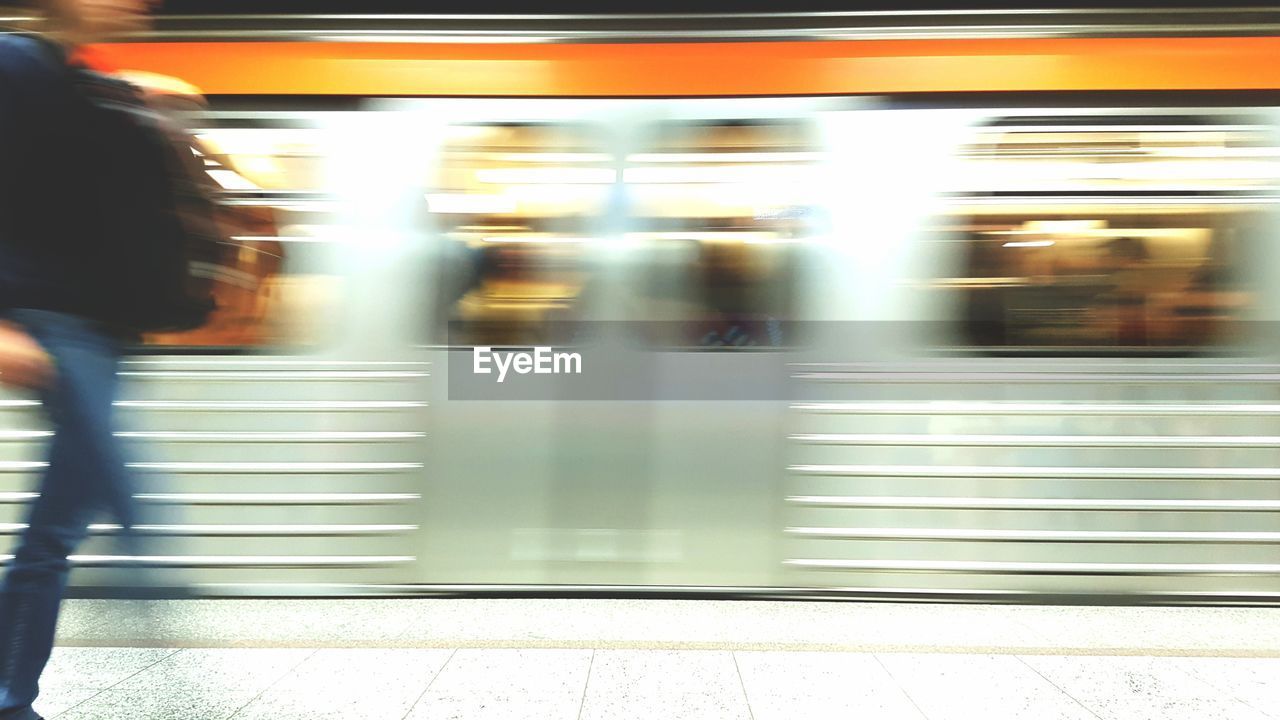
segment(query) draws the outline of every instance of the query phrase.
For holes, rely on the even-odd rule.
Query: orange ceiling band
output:
[[[199,42],[107,44],[92,48],[105,62],[120,69],[141,70],[176,76],[201,88],[207,94],[317,94],[387,96],[729,96],[859,94],[974,91],[1280,89],[1280,37],[1231,38],[1037,39],[980,39],[605,44],[483,44],[327,42]]]

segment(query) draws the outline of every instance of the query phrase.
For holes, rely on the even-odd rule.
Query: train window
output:
[[[672,123],[660,128],[654,148],[629,156],[625,176],[637,230],[629,236],[644,247],[645,262],[639,275],[635,316],[644,320],[644,342],[655,347],[765,348],[795,345],[788,322],[793,319],[799,248],[812,231],[812,173],[817,154],[814,142],[803,122],[785,121],[712,121]]]
[[[1245,268],[1265,212],[1261,192],[1275,184],[1277,153],[1262,129],[1246,125],[1192,123],[1180,118],[1124,123],[1077,117],[1057,128],[1017,119],[988,129],[968,151],[970,194],[957,200],[945,230],[965,244],[963,275],[943,282],[958,298],[964,314],[965,343],[982,347],[1048,351],[1149,353],[1191,350],[1234,343],[1237,323],[1254,304],[1255,293]]]
[[[442,236],[443,275],[437,299],[437,342],[458,346],[563,344],[574,341],[576,322],[591,280],[586,251],[597,223],[619,179],[611,156],[591,140],[586,128],[568,124],[486,124],[454,127],[444,149],[435,189],[427,201]]]
[[[328,273],[320,257],[330,223],[328,204],[320,193],[322,164],[325,153],[321,131],[293,126],[280,126],[209,128],[195,130],[196,151],[203,161],[211,187],[220,199],[216,217],[229,241],[222,245],[217,259],[200,268],[212,278],[218,307],[206,325],[190,332],[150,334],[144,337],[144,350],[172,351],[182,349],[203,350],[312,345],[320,340],[321,318],[333,317],[338,280]]]
[[[967,340],[974,345],[991,347],[1128,349],[1191,348],[1227,342],[1232,323],[1252,305],[1253,295],[1238,265],[1248,228],[1255,220],[1246,208],[1227,210],[1221,208],[1041,207],[1033,214],[1026,209],[990,208],[953,219],[967,246],[966,274],[950,283],[963,297]]]

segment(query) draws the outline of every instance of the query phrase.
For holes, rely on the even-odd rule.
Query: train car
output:
[[[185,110],[233,236],[220,261],[204,269],[219,281],[220,311],[205,329],[149,338],[127,362],[122,434],[135,441],[140,500],[152,510],[147,582],[214,595],[521,593],[699,594],[1262,602],[1280,598],[1280,399],[1276,395],[1280,287],[1274,242],[1280,149],[1274,91],[1280,86],[1273,12],[851,13],[617,17],[269,16],[168,17],[136,40],[93,48],[96,61],[118,70],[180,79],[203,94],[207,107]],[[4,400],[2,528],[18,533],[46,436],[34,398],[9,391]],[[539,347],[581,357],[589,372],[503,384],[477,373],[477,347],[496,354]],[[98,524],[72,579],[81,593],[135,581],[112,542],[120,528]]]

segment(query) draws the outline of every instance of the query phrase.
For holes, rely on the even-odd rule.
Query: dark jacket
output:
[[[100,217],[89,180],[90,167],[83,129],[76,130],[85,113],[77,112],[77,100],[61,50],[49,43],[22,35],[0,35],[0,310],[19,307],[62,311],[93,318],[95,308],[93,267],[103,239],[94,234],[95,217]]]

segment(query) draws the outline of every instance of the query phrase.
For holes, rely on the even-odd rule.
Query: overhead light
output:
[[[599,163],[608,162],[614,159],[610,155],[603,153],[579,152],[552,152],[533,151],[525,152],[486,153],[486,158],[502,162],[549,163],[573,163],[594,162]]]
[[[1107,224],[1105,220],[1089,219],[1082,219],[1078,220],[1029,220],[1022,225],[1027,231],[1047,233],[1066,233],[1083,232],[1105,228]]]
[[[680,184],[684,183],[711,184],[765,183],[776,186],[804,182],[812,177],[811,169],[803,165],[785,165],[698,166],[656,167],[635,167],[624,170],[624,181],[628,183],[645,184]]]
[[[1004,243],[1002,247],[1047,247],[1055,245],[1057,242],[1050,240],[1041,240],[1037,241],[1013,241]]]
[[[485,183],[509,185],[530,184],[608,184],[616,182],[617,174],[615,170],[609,169],[581,168],[507,168],[505,169],[489,169],[476,171],[476,179]]]

